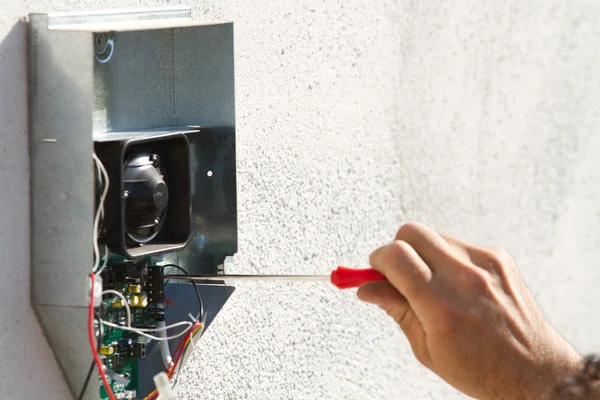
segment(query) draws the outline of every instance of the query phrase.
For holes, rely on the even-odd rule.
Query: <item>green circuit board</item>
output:
[[[99,349],[101,360],[107,368],[106,375],[112,390],[117,399],[131,399],[136,398],[140,395],[138,385],[139,379],[138,375],[140,359],[146,357],[145,349],[150,340],[134,332],[103,325],[103,334]],[[157,296],[152,294],[150,274],[160,272],[160,280],[162,280],[162,271],[158,268],[153,268],[144,263],[130,263],[121,261],[114,264],[109,264],[102,276],[105,283],[105,289],[115,290],[124,296],[131,311],[131,326],[135,328],[155,328],[158,324],[156,311],[165,304],[150,303],[157,300]],[[103,297],[102,320],[121,325],[126,325],[127,319],[127,311],[122,299],[114,294],[107,294]],[[100,400],[110,400],[99,375],[100,385]],[[159,294],[162,299],[162,283]]]

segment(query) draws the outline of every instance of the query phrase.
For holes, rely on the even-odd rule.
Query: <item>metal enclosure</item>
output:
[[[183,251],[166,254],[166,261],[178,263],[191,273],[218,274],[226,256],[234,255],[237,250],[233,29],[232,23],[199,24],[192,21],[190,9],[186,7],[175,8],[86,13],[31,14],[29,24],[30,114],[32,273],[31,300],[49,342],[63,370],[67,382],[74,394],[81,390],[91,359],[86,330],[89,276],[93,261],[92,253],[94,200],[93,142],[132,137],[147,137],[168,132],[184,132],[190,141],[192,169],[192,229],[189,244]],[[207,310],[209,324],[234,290],[233,286],[218,285],[200,285]],[[182,282],[170,285],[171,296],[192,302],[195,295],[188,284]],[[99,393],[97,380],[92,378],[85,399],[97,399]],[[145,370],[151,382],[154,367],[150,356]]]

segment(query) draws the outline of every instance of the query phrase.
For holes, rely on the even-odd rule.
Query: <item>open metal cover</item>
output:
[[[229,23],[198,24],[191,19],[190,9],[185,6],[165,9],[47,14],[32,14],[29,21],[30,119],[32,246],[32,302],[50,344],[62,368],[73,393],[78,393],[83,384],[91,359],[86,333],[88,294],[88,278],[93,262],[92,254],[94,197],[94,177],[92,155],[94,142],[159,135],[169,132],[184,132],[190,141],[192,170],[192,217],[191,240],[183,251],[166,254],[166,261],[178,263],[192,273],[218,274],[225,258],[237,252],[237,228],[233,40],[233,25]],[[199,286],[206,305],[209,324],[235,288],[222,285]],[[171,286],[172,296],[193,301],[194,292],[187,283],[179,282]],[[87,391],[86,399],[98,399],[98,382],[94,378]],[[110,41],[110,50],[102,40]]]

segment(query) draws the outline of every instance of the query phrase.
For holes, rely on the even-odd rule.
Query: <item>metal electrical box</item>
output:
[[[29,59],[32,252],[32,303],[73,395],[78,395],[84,383],[92,358],[87,337],[89,294],[89,275],[93,262],[94,220],[97,209],[97,175],[92,156],[112,146],[144,146],[145,141],[173,138],[179,139],[180,153],[165,153],[171,160],[170,182],[189,181],[189,191],[169,188],[169,195],[182,197],[186,214],[170,227],[183,231],[178,237],[167,232],[161,240],[130,245],[132,234],[115,242],[105,241],[124,259],[145,257],[152,262],[177,264],[193,274],[220,274],[225,258],[237,252],[237,229],[233,28],[231,23],[201,24],[193,21],[188,7],[174,7],[165,9],[45,14],[30,14]],[[153,390],[152,376],[162,368],[157,346],[148,346],[148,355],[136,365],[137,397],[143,398]],[[209,325],[235,288],[223,284],[199,285]],[[195,304],[195,292],[189,283],[179,281],[166,284],[164,292],[176,305]],[[188,309],[169,307],[165,313],[167,322],[187,318]],[[97,400],[102,397],[98,379],[91,379],[84,398]],[[156,231],[163,227],[161,218],[173,218],[175,207],[156,217]],[[115,196],[116,206],[127,201],[127,190]],[[168,343],[174,349],[177,340]]]

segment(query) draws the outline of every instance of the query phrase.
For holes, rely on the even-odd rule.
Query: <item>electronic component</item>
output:
[[[130,138],[123,140],[104,141],[93,144],[95,152],[112,176],[112,189],[105,201],[105,213],[104,236],[100,238],[101,243],[108,245],[111,251],[130,259],[180,250],[186,246],[191,230],[191,178],[190,145],[186,135],[178,132],[171,132],[159,136]]]
[[[153,307],[148,307],[147,311],[150,317],[156,321],[160,322],[161,321],[165,321],[165,312],[163,308]]]
[[[123,355],[127,357],[136,358],[146,358],[146,343],[141,341],[137,342],[132,339],[128,338],[126,339],[121,339],[119,342],[119,352]]]
[[[148,280],[147,285],[148,299],[150,304],[164,304],[164,278],[163,269],[159,267],[150,267],[148,270]]]
[[[125,360],[121,357],[120,353],[116,353],[109,357],[108,357],[107,361],[113,369],[117,370],[122,368],[124,366]]]
[[[146,356],[146,343],[144,342],[135,342],[130,348],[130,356],[134,358],[145,358]]]
[[[136,398],[137,394],[138,393],[134,390],[124,390],[123,392],[115,394],[115,397],[118,399],[130,400]]]
[[[125,307],[125,303],[122,299],[118,298],[117,298],[110,303],[110,307],[114,309],[120,309]]]
[[[140,300],[139,296],[131,296],[127,298],[129,305],[131,305],[133,307],[138,307],[139,305]]]
[[[102,355],[109,356],[113,354],[115,350],[113,346],[108,346],[102,345],[99,350],[99,353]]]
[[[149,272],[147,263],[143,261],[126,261],[122,262],[110,263],[110,268],[105,269],[102,273],[103,284],[105,289],[110,289],[121,290],[124,283],[127,283],[127,288],[131,285],[139,285],[141,289],[146,286],[148,278]]]
[[[138,294],[141,293],[142,289],[142,286],[139,284],[129,284],[127,287],[127,291],[130,293],[134,294]]]

